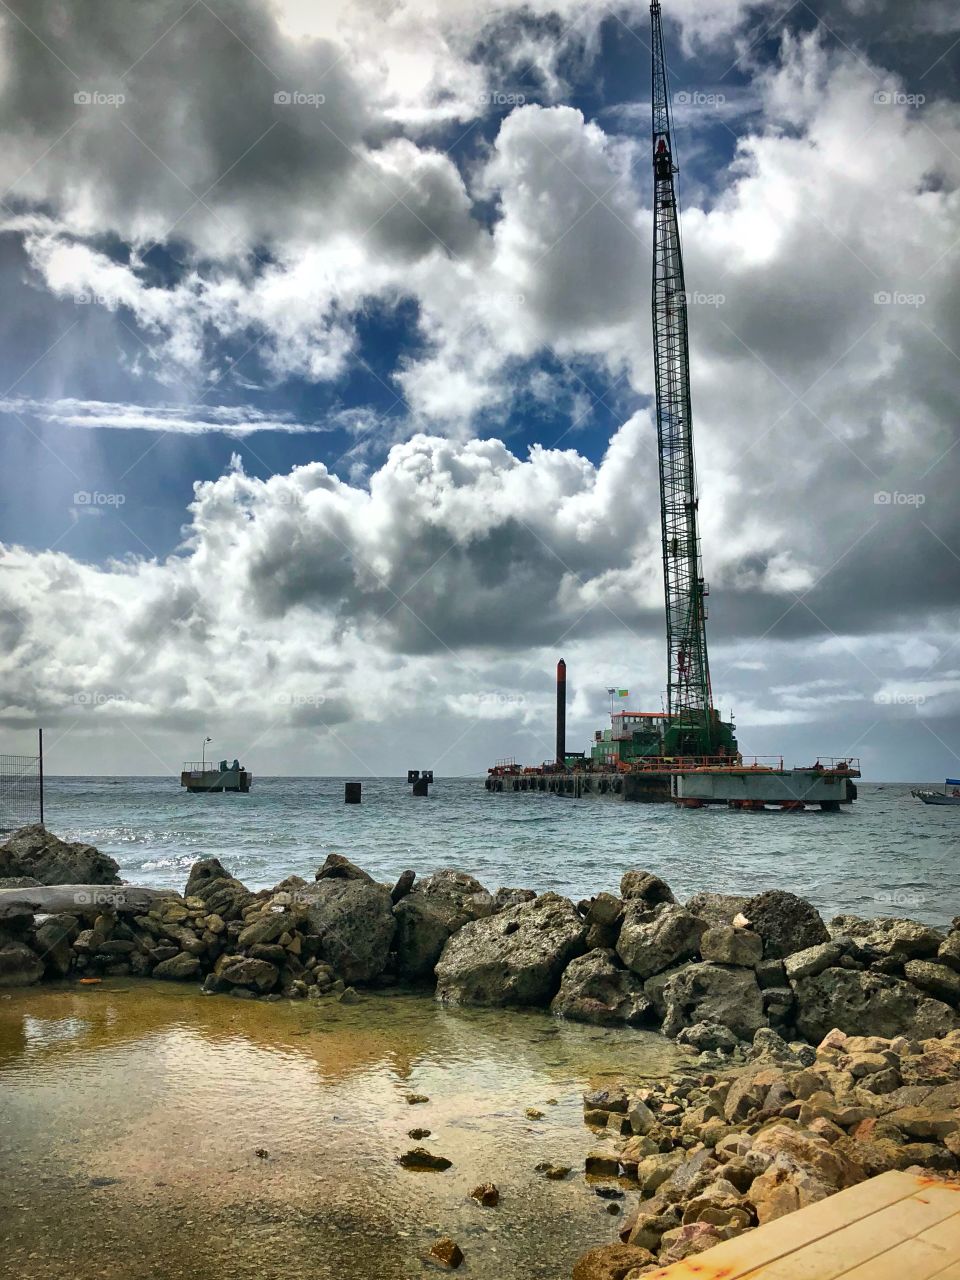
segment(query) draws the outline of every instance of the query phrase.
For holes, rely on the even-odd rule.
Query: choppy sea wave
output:
[[[555,890],[576,898],[617,888],[623,870],[643,866],[665,876],[679,898],[704,889],[739,893],[779,887],[807,896],[826,914],[905,915],[942,924],[960,913],[960,809],[926,807],[911,798],[909,785],[860,786],[860,800],[840,814],[741,813],[720,808],[686,811],[663,805],[630,804],[597,797],[577,801],[539,793],[489,795],[479,779],[437,779],[428,799],[413,798],[401,779],[364,779],[362,805],[343,804],[343,778],[257,778],[249,795],[186,795],[172,778],[50,778],[47,784],[47,825],[61,836],[91,842],[118,859],[124,878],[141,883],[182,887],[192,862],[211,854],[252,887],[264,887],[294,872],[310,878],[329,851],[345,853],[384,881],[410,866],[422,875],[444,865],[469,870],[491,889],[506,885]]]

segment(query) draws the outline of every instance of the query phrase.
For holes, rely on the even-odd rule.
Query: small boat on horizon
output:
[[[946,778],[943,793],[922,788],[915,788],[910,792],[913,797],[921,800],[924,804],[935,805],[960,806],[960,779],[954,779]]]

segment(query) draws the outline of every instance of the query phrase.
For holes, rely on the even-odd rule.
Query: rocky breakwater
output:
[[[184,892],[150,890],[112,883],[42,887],[35,878],[16,877],[0,882],[0,985],[29,985],[47,977],[74,977],[88,981],[128,975],[200,984],[201,992],[271,1000],[334,996],[349,1002],[357,998],[356,987],[407,981],[432,980],[434,967],[450,938],[466,924],[536,896],[530,891],[505,889],[491,895],[467,873],[444,869],[418,882],[413,872],[405,872],[393,887],[379,883],[345,857],[331,853],[311,881],[293,875],[272,888],[253,892],[229,873],[217,859],[201,859],[192,868]],[[90,847],[70,845],[39,829],[50,860],[59,859],[60,875],[71,881],[93,866]],[[114,879],[112,859],[103,864]]]
[[[690,1071],[645,1088],[617,1087],[584,1096],[584,1120],[598,1137],[598,1146],[585,1160],[588,1180],[636,1187],[636,1198],[620,1224],[619,1238],[588,1250],[573,1267],[573,1280],[635,1280],[890,1169],[936,1179],[955,1180],[960,1169],[960,1031],[929,1038],[848,1035],[833,1028],[815,1049],[799,1043],[788,1044],[773,1029],[759,1029],[749,1049],[735,1049],[727,1062],[704,1052]]]
[[[406,870],[394,886],[379,883],[347,858],[331,853],[310,882],[294,875],[270,889],[250,891],[214,858],[196,862],[182,894],[117,885],[116,864],[90,846],[64,843],[41,828],[25,828],[0,847],[0,865],[19,874],[0,882],[0,984],[30,983],[47,976],[138,976],[197,981],[207,993],[299,998],[363,986],[400,981],[434,984],[437,998],[447,1003],[548,1008],[557,1016],[596,1024],[654,1028],[697,1051],[730,1052],[769,1027],[787,1039],[817,1043],[836,1026],[848,1034],[928,1039],[960,1029],[960,918],[946,931],[909,920],[839,916],[826,924],[811,903],[776,889],[751,897],[701,893],[680,904],[664,879],[639,869],[623,874],[619,895],[603,893],[577,903],[555,894],[511,887],[490,891],[468,873],[446,868],[422,879]]]

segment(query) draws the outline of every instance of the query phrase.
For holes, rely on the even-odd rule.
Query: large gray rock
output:
[[[700,942],[700,952],[703,960],[717,963],[754,968],[763,957],[763,941],[759,935],[750,930],[734,928],[728,925],[712,926],[702,935]]]
[[[722,1050],[728,1052],[736,1047],[739,1042],[737,1036],[727,1027],[714,1021],[703,1021],[681,1029],[676,1038],[678,1043],[692,1046],[701,1052]]]
[[[304,931],[318,938],[318,957],[331,965],[337,974],[348,984],[371,982],[383,972],[393,943],[395,926],[390,888],[358,878],[323,878],[302,891],[301,905],[305,904],[307,920]]]
[[[932,1024],[944,1025],[944,1032],[960,1026],[960,1018],[947,1006],[929,998],[911,984],[885,974],[834,967],[796,980],[791,984],[797,997],[796,1024],[798,1032],[813,1043],[818,1043],[835,1027],[849,1035],[878,1036],[888,1038],[903,1035],[920,1037],[928,1033]]]
[[[763,938],[765,958],[783,958],[794,953],[831,940],[828,930],[819,913],[809,902],[793,894],[778,890],[771,890],[757,895],[748,902],[743,913],[750,923],[750,927]]]
[[[254,895],[237,879],[227,872],[217,858],[206,858],[198,861],[192,866],[184,892],[184,897],[197,897],[203,901],[209,913],[218,915],[225,921],[238,919],[245,908],[254,901]]]
[[[152,977],[161,979],[182,980],[190,980],[196,978],[200,975],[200,960],[196,957],[183,952],[160,962],[153,970]]]
[[[833,941],[808,948],[790,955],[783,964],[787,979],[798,979],[810,976],[814,976],[828,968],[836,966],[844,950],[839,942]]]
[[[576,1021],[601,1025],[629,1024],[636,1025],[652,1020],[655,1007],[643,991],[643,984],[630,971],[620,967],[613,949],[595,949],[573,960],[563,974],[560,990],[552,1002],[551,1009],[554,1014]]]
[[[510,907],[534,900],[538,896],[535,890],[517,887],[502,887],[497,889],[493,895],[493,902],[494,912],[498,912]]]
[[[663,1027],[664,1035],[676,1036],[680,1029],[702,1022],[718,1023],[728,1028],[741,1039],[752,1039],[759,1027],[766,1025],[760,989],[753,971],[746,968],[736,968],[702,962],[685,966],[664,985],[663,994],[666,1010]]]
[[[699,892],[686,901],[686,910],[705,919],[711,926],[730,925],[736,916],[743,913],[750,899],[749,895],[735,895],[706,892]]]
[[[625,899],[644,901],[649,907],[664,903],[676,904],[676,899],[671,889],[663,879],[650,872],[634,870],[623,873],[620,884],[621,896]]]
[[[578,903],[578,909],[583,916],[588,928],[586,944],[588,950],[615,948],[618,942],[625,904],[619,897],[603,892],[588,901]]]
[[[910,960],[905,963],[904,972],[906,979],[915,986],[954,1007],[960,1006],[960,974],[944,964],[923,960]]]
[[[49,917],[39,925],[36,931],[34,943],[37,953],[43,960],[46,973],[55,977],[63,977],[69,972],[72,962],[71,942],[80,933],[78,917],[65,913]]]
[[[397,926],[394,946],[397,956],[397,973],[409,980],[430,977],[448,938],[470,921],[488,917],[494,913],[494,900],[479,881],[465,873],[451,869],[443,869],[422,880],[393,907]]]
[[[883,917],[864,919],[845,915],[836,917],[831,921],[831,934],[835,937],[846,936],[854,939],[880,956],[889,956],[899,960],[933,958],[945,940],[944,933],[924,924],[906,918]]]
[[[468,923],[450,937],[436,966],[437,998],[449,1003],[506,1006],[547,1006],[559,990],[562,975],[570,961],[583,952],[586,927],[570,900],[549,892],[528,903],[513,907],[493,916]]]
[[[270,991],[277,983],[279,976],[279,968],[268,960],[235,955],[221,957],[216,964],[215,972],[222,984],[244,987],[262,993]]]
[[[64,842],[37,823],[15,831],[0,847],[0,877],[29,877],[37,880],[43,885],[76,884],[120,884],[119,865],[113,858],[101,853],[93,846],[77,842]]]
[[[937,958],[938,962],[949,967],[955,971],[960,972],[960,931],[954,930],[949,933],[938,949]]]
[[[672,979],[699,961],[688,961],[655,975],[644,982],[644,992],[654,1005],[658,1020],[662,1021],[666,1014],[666,1002],[665,989]]]
[[[0,987],[8,987],[32,985],[41,979],[44,973],[44,963],[33,951],[22,942],[14,941],[0,946]]]
[[[643,899],[631,899],[626,904],[617,946],[617,952],[624,964],[641,979],[645,979],[697,954],[701,938],[708,926],[702,918],[694,916],[675,904],[666,904],[650,911]]]
[[[375,883],[373,879],[368,873],[357,866],[344,856],[336,853],[327,854],[324,862],[315,874],[315,880],[320,881],[326,879],[335,879],[354,880],[369,884]]]

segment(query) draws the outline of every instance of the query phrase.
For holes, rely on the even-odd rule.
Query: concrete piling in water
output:
[[[344,802],[348,804],[361,804],[361,792],[362,784],[359,782],[346,782],[344,786]]]
[[[407,780],[411,787],[412,796],[425,797],[429,795],[429,787],[433,782],[433,770],[426,770],[408,769]]]

